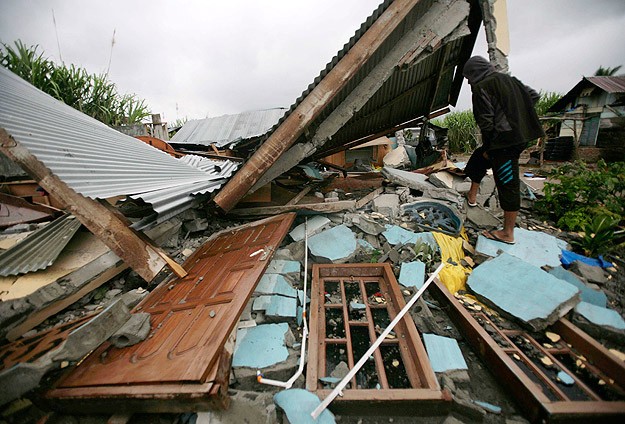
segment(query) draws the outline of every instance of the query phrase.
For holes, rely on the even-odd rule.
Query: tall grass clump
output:
[[[38,52],[38,46],[26,46],[18,39],[13,46],[6,44],[0,45],[0,64],[41,90],[70,106],[108,125],[117,126],[138,123],[150,115],[150,111],[144,100],[139,98],[134,94],[120,94],[113,82],[109,80],[107,74],[90,74],[83,68],[74,65],[56,64]]]
[[[478,128],[475,119],[471,110],[464,111],[455,111],[445,115],[444,119],[435,121],[435,124],[448,129],[447,137],[450,151],[454,153],[468,153],[473,151],[479,144],[478,133]]]

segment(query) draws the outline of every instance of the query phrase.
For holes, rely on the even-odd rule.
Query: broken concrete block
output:
[[[232,363],[232,368],[241,367],[245,367],[259,369],[273,365],[286,360],[289,355],[285,342],[286,333],[290,331],[289,327],[287,323],[279,323],[277,324],[265,324],[254,327],[238,329]]]
[[[507,315],[515,318],[528,327],[535,331],[542,330],[552,324],[569,311],[579,302],[579,289],[557,278],[543,270],[509,254],[503,253],[498,257],[485,262],[474,269],[466,282],[469,289],[478,296],[480,300],[490,305]],[[508,278],[515,275],[514,279]]]
[[[454,176],[450,173],[446,171],[440,171],[430,174],[428,177],[428,181],[438,188],[453,189],[454,183]]]
[[[493,257],[495,257],[502,251],[521,259],[525,262],[533,265],[539,267],[546,265],[557,267],[560,265],[560,252],[567,248],[567,243],[552,236],[545,233],[535,231],[531,231],[520,228],[515,228],[514,232],[515,236],[515,244],[511,245],[486,238],[486,237],[480,234],[477,241],[476,248],[477,253]]]
[[[434,372],[446,372],[452,370],[467,370],[468,367],[456,340],[454,339],[426,333],[423,336],[424,343]]]
[[[399,204],[400,206],[399,196],[396,194],[382,194],[373,200],[373,210],[387,217],[393,218],[397,216],[399,212]]]
[[[277,259],[273,259],[270,263],[265,273],[268,274],[277,274],[300,273],[301,271],[301,265],[299,261],[285,260]]]
[[[117,299],[110,305],[92,319],[72,331],[66,339],[55,348],[49,350],[32,362],[25,362],[0,372],[0,405],[18,398],[38,386],[41,379],[47,372],[59,367],[61,363],[69,361],[78,361],[113,335],[129,318],[130,314],[128,309],[121,299]]]
[[[581,302],[575,308],[573,318],[573,322],[589,334],[597,338],[606,338],[621,343],[625,342],[625,321],[616,311],[598,306],[585,302]]]
[[[295,298],[297,295],[297,290],[291,286],[283,275],[279,274],[265,274],[261,279],[254,292],[256,294],[269,294],[267,295],[275,294]]]
[[[357,239],[357,242],[359,246],[363,248],[366,252],[371,252],[375,250],[374,246],[370,243],[367,241],[363,239]]]
[[[336,422],[333,414],[328,409],[324,410],[316,420],[312,418],[311,414],[321,403],[320,399],[314,394],[303,389],[290,389],[278,392],[274,397],[274,401],[277,406],[284,411],[290,423],[307,424],[331,424]]]
[[[594,283],[602,285],[607,282],[607,277],[605,271],[601,267],[589,265],[581,261],[576,260],[570,265],[569,270],[580,276],[584,278],[588,281]]]
[[[263,295],[255,299],[253,305],[253,311],[265,311],[265,317],[270,318],[296,318],[297,300],[296,298],[274,295],[269,296]]]
[[[349,259],[356,252],[357,246],[356,238],[353,232],[347,226],[343,224],[322,232],[309,238],[308,244],[310,252],[318,258],[324,258],[335,263],[341,263]]]
[[[129,320],[111,336],[110,341],[115,347],[120,348],[131,346],[141,341],[146,339],[151,329],[150,320],[151,315],[149,313],[141,312],[131,315]]]
[[[448,201],[455,204],[460,207],[464,204],[464,197],[457,192],[444,188],[438,188],[428,181],[426,176],[422,174],[394,169],[386,167],[382,169],[382,174],[393,183],[401,186],[405,186],[423,193],[423,197]]]
[[[409,243],[416,244],[419,242],[425,243],[429,245],[434,249],[438,249],[438,245],[435,240],[431,232],[416,233],[405,229],[401,227],[387,224],[386,229],[382,234],[391,245],[395,245],[400,243],[405,245]]]
[[[581,291],[580,298],[582,302],[587,302],[605,308],[607,305],[607,297],[603,291],[593,289],[587,286],[576,274],[561,267],[550,269],[548,272],[556,277],[573,285]]]
[[[492,228],[497,227],[502,225],[502,221],[494,215],[492,211],[486,209],[481,206],[476,207],[470,207],[466,209],[466,219],[473,223],[479,228]]]
[[[374,235],[376,236],[382,233],[385,229],[384,225],[379,223],[374,220],[367,218],[363,216],[358,216],[358,215],[352,218],[352,223],[362,231],[367,234]]]
[[[184,231],[193,233],[194,232],[204,231],[208,229],[208,220],[205,218],[198,218],[191,221],[187,221],[183,223],[183,229]]]
[[[502,412],[502,408],[496,405],[491,404],[486,402],[474,400],[473,402],[488,412],[496,414],[501,414]]]
[[[319,233],[326,225],[330,224],[330,220],[322,215],[317,215],[307,220],[307,223],[303,223],[294,228],[289,234],[294,241],[300,241],[305,239],[306,233],[310,237],[315,234]]]
[[[392,150],[384,156],[383,161],[384,167],[397,168],[405,166],[410,166],[411,162],[405,147],[401,145],[396,148]]]
[[[416,287],[418,290],[422,287],[425,280],[425,264],[419,261],[414,262],[402,263],[400,271],[400,275],[398,281],[401,284],[406,287]]]

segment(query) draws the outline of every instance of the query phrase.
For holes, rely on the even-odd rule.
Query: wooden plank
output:
[[[294,197],[286,204],[286,206],[295,205],[304,197],[311,191],[312,187],[310,185],[308,186],[307,186]]]
[[[384,192],[384,188],[383,187],[379,187],[356,202],[356,209],[359,209],[363,207],[368,203],[378,197]]]
[[[11,137],[4,129],[0,129],[0,150],[37,180],[42,188],[53,195],[64,205],[66,210],[70,212],[75,216],[94,234],[100,239],[146,281],[151,281],[164,266],[168,265],[168,261],[163,259],[161,250],[142,240],[133,230],[98,202],[83,196],[72,189],[40,161],[26,148],[20,143]]]
[[[318,116],[344,87],[361,69],[378,50],[386,40],[404,20],[419,0],[396,0],[391,4],[332,69],[297,106],[280,125],[220,191],[214,199],[215,203],[223,210],[229,212],[236,204],[283,153],[291,146],[304,131],[313,119]]]
[[[217,367],[222,353],[242,311],[269,263],[272,255],[291,227],[295,214],[286,214],[216,233],[184,263],[189,272],[185,278],[177,278],[163,282],[132,311],[151,313],[151,332],[149,338],[136,345],[120,349],[106,343],[96,350],[77,367],[60,381],[46,396],[50,401],[85,404],[97,408],[105,408],[112,400],[137,401],[131,405],[141,410],[156,408],[161,412],[170,409],[175,412],[183,398],[188,401],[200,395],[199,390],[216,390],[220,393],[227,389],[227,381],[218,388],[208,384],[208,379],[218,377]],[[187,396],[178,389],[180,385],[189,386],[191,392]],[[151,401],[157,398],[163,401],[157,406]],[[212,408],[219,405],[214,398]]]
[[[341,201],[326,203],[298,204],[278,206],[247,208],[235,209],[230,211],[228,215],[243,217],[262,216],[266,216],[295,211],[312,211],[322,213],[330,213],[353,209],[356,205],[356,201],[346,200],[345,201]]]

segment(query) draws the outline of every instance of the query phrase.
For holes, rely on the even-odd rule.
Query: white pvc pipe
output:
[[[273,385],[273,386],[282,387],[289,390],[302,373],[305,365],[306,342],[308,335],[308,329],[306,317],[307,293],[308,245],[307,222],[307,217],[305,220],[305,248],[304,281],[303,307],[302,318],[304,326],[302,336],[302,342],[300,354],[300,363],[297,372],[286,382],[269,379],[264,378],[260,370],[257,370],[257,381],[262,384]]]
[[[342,380],[338,383],[336,387],[320,404],[311,414],[312,418],[316,420],[319,416],[339,394],[341,394],[342,390],[360,369],[396,325],[415,303],[446,264],[443,261],[430,277],[413,297],[398,314],[395,318],[370,347],[355,365]]]

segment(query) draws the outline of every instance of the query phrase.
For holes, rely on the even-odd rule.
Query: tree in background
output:
[[[18,39],[13,47],[4,43],[0,48],[0,64],[41,90],[72,107],[108,125],[117,126],[139,123],[151,114],[144,100],[139,98],[134,94],[118,94],[115,84],[108,79],[108,74],[90,74],[83,68],[79,68],[74,65],[56,64],[37,51],[39,46],[26,46]]]
[[[594,76],[613,76],[620,70],[622,66],[620,65],[612,68],[608,67],[604,68],[605,67],[601,66],[595,71]]]

